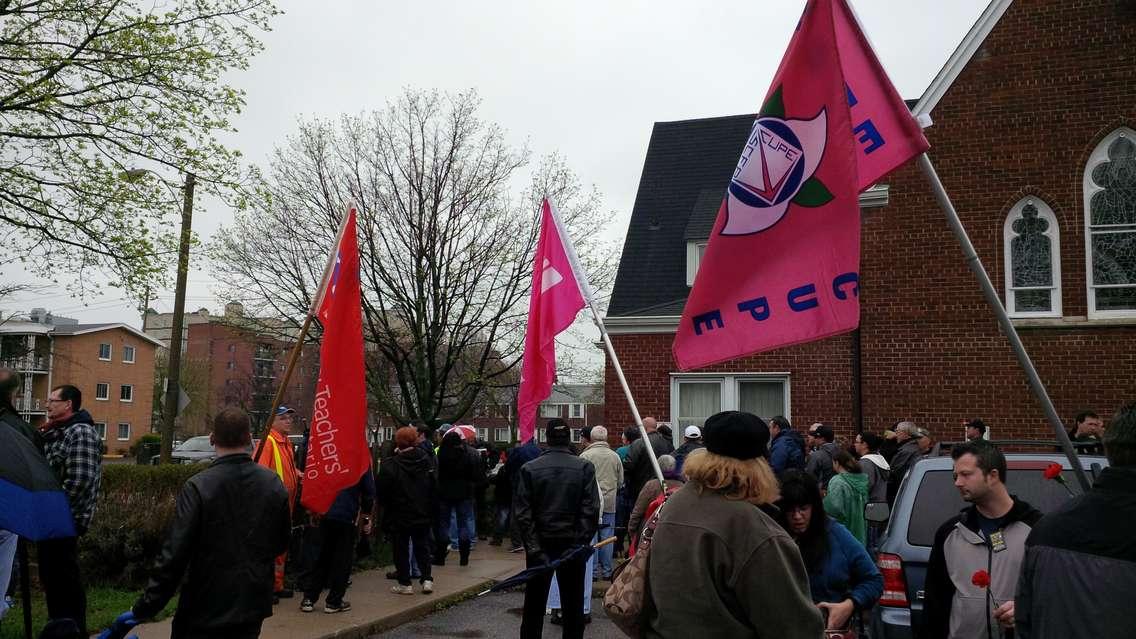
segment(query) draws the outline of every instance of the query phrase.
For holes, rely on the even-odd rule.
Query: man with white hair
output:
[[[581,452],[580,457],[592,463],[595,468],[595,475],[600,487],[602,503],[602,519],[597,535],[600,541],[614,535],[617,489],[623,483],[624,475],[622,463],[618,454],[612,450],[608,441],[608,430],[603,426],[597,426],[591,429],[591,443]],[[612,570],[613,546],[609,544],[599,549],[595,554],[595,568],[603,580],[610,579]]]
[[[896,439],[900,444],[898,449],[890,463],[891,468],[888,481],[887,498],[889,504],[893,504],[901,482],[911,466],[927,452],[931,439],[928,431],[909,421],[902,421],[895,427]]]

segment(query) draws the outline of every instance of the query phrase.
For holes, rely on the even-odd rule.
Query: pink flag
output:
[[[358,247],[356,231],[356,208],[352,203],[349,207],[334,248],[334,260],[322,286],[316,305],[317,316],[324,328],[320,352],[320,364],[303,479],[302,506],[320,514],[326,513],[339,491],[356,484],[371,465],[365,434],[367,414]]]
[[[518,392],[519,440],[524,443],[534,435],[538,405],[550,396],[556,374],[555,337],[570,326],[578,313],[585,305],[582,288],[575,274],[566,244],[567,240],[553,212],[551,204],[546,198],[542,205],[542,225],[534,262],[528,324],[525,338],[520,387]]]
[[[735,169],[684,311],[672,350],[680,369],[686,370],[785,346],[819,339],[855,329],[859,319],[859,192],[928,146],[919,128],[886,77],[843,0],[809,0]]]

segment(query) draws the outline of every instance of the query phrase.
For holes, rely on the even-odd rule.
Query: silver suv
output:
[[[872,639],[912,639],[912,626],[919,627],[922,620],[925,575],[935,535],[939,527],[967,506],[954,486],[953,461],[949,455],[937,456],[938,447],[932,455],[918,461],[911,468],[899,488],[887,528],[879,542],[877,565],[884,578],[884,590],[872,616]],[[1053,462],[1060,463],[1064,469],[1063,476],[1075,495],[1081,492],[1068,459],[1061,453],[1007,453],[1007,485],[1010,492],[1044,513],[1055,510],[1070,499],[1066,488],[1043,476],[1044,469]],[[1104,457],[1080,455],[1079,459],[1091,478],[1108,464]],[[874,504],[869,506],[869,519],[880,519],[887,516],[886,512],[873,511]],[[1007,446],[1026,444],[1022,442],[992,442]],[[1051,448],[1055,444],[1030,442],[1034,446],[1042,445]]]

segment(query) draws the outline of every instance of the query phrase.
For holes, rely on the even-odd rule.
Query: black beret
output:
[[[744,460],[765,456],[770,435],[768,427],[762,419],[753,414],[737,411],[724,411],[709,417],[702,428],[703,441],[709,452]]]

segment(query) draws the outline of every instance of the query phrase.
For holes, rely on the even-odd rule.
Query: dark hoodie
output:
[[[826,442],[809,454],[805,470],[817,478],[822,489],[827,488],[828,483],[834,474],[833,463],[835,457],[840,451],[839,445],[834,442]]]
[[[381,524],[385,532],[403,531],[433,524],[436,510],[437,498],[437,475],[432,459],[419,447],[413,447],[382,461],[379,470],[376,489],[378,503],[382,506]]]

